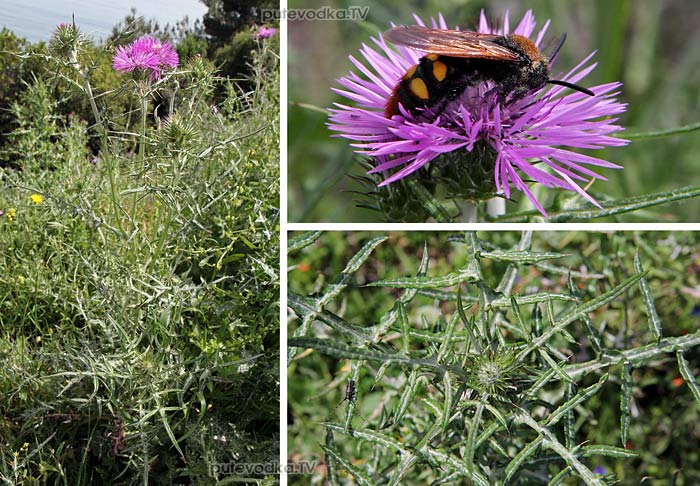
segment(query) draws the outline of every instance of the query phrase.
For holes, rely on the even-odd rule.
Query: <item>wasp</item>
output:
[[[517,34],[501,35],[442,29],[434,29],[421,26],[399,26],[384,32],[384,38],[393,44],[418,50],[428,53],[407,71],[393,90],[385,108],[385,114],[387,118],[400,114],[399,104],[415,116],[428,109],[437,116],[448,103],[462,95],[467,88],[489,81],[496,85],[502,101],[509,97],[516,99],[549,83],[564,86],[594,97],[593,91],[565,81],[549,79],[550,61],[556,56],[566,37],[564,34],[550,57],[543,55],[532,41],[526,37]]]

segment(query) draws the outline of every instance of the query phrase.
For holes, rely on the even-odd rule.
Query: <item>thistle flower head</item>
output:
[[[74,24],[62,23],[58,25],[49,42],[49,48],[52,53],[69,57],[72,62],[77,61],[74,52],[86,42],[84,38]]]
[[[514,353],[510,350],[502,350],[499,352],[495,352],[490,349],[473,359],[469,371],[470,377],[467,385],[481,393],[487,392],[490,396],[499,396],[518,390],[516,385],[522,378],[521,367],[514,361]]]
[[[474,153],[480,153],[481,165],[489,175],[493,192],[510,199],[512,188],[522,192],[545,217],[547,213],[530,188],[532,182],[547,187],[575,191],[593,204],[600,205],[580,186],[593,179],[606,179],[591,168],[622,168],[610,162],[575,152],[570,148],[596,149],[625,145],[627,141],[610,135],[623,128],[613,123],[626,106],[616,100],[621,83],[616,82],[590,87],[594,97],[556,85],[547,85],[519,96],[506,96],[489,80],[468,87],[434,113],[429,106],[416,116],[400,104],[398,116],[385,117],[385,107],[395,87],[409,69],[416,65],[425,53],[399,46],[394,49],[380,35],[372,40],[376,47],[364,45],[360,51],[365,63],[350,55],[351,62],[362,75],[352,72],[337,81],[342,87],[333,90],[353,102],[354,106],[338,103],[331,110],[329,128],[340,136],[351,140],[358,153],[372,158],[373,168],[368,172],[382,175],[380,187],[409,176],[430,163],[475,165]],[[517,34],[530,38],[539,47],[549,25],[549,20],[535,33],[536,24],[532,12],[528,11],[516,28],[511,31],[507,13],[502,25],[496,28],[489,25],[482,10],[478,32],[503,35]],[[554,79],[577,84],[597,66],[591,60],[593,52],[566,74],[552,73]],[[445,19],[441,16],[431,22],[433,28],[448,29]],[[417,25],[425,25],[416,15]]]
[[[255,39],[261,39],[268,38],[273,36],[277,33],[277,29],[273,27],[263,26],[259,28],[259,30],[251,36]]]
[[[177,67],[179,62],[179,57],[173,45],[169,42],[162,42],[146,34],[128,45],[117,47],[115,55],[113,59],[113,69],[123,72],[142,71],[149,73],[149,78],[153,81],[160,79],[163,70]]]

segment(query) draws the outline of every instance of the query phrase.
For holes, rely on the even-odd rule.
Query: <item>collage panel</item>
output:
[[[534,0],[525,6],[507,1],[461,3],[437,2],[335,2],[331,9],[320,0],[289,0],[289,10],[314,13],[288,21],[288,163],[287,202],[290,223],[441,222],[572,222],[700,222],[700,175],[697,93],[700,60],[694,48],[699,10],[688,0],[654,2],[636,10],[624,2],[569,2],[565,8],[548,0]]]
[[[331,232],[290,232],[288,242],[288,485],[493,484],[666,484],[689,485],[700,483],[698,456],[700,389],[698,382],[700,359],[700,232],[566,231],[393,232],[335,231]]]
[[[280,46],[278,1],[224,2],[213,0],[137,0],[118,2],[3,0],[0,4],[0,485],[131,486],[211,485],[245,479],[248,484],[279,485],[280,427],[280,275]]]

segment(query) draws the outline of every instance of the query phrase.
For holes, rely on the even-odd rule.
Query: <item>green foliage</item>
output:
[[[257,89],[260,83],[255,80],[258,74],[266,90],[279,68],[279,56],[271,53],[279,52],[279,34],[268,39],[255,40],[251,36],[257,29],[248,28],[240,32],[228,43],[220,44],[215,53],[196,25],[192,30],[184,25],[160,27],[157,23],[145,20],[132,11],[104,46],[95,45],[79,34],[75,40],[75,59],[71,58],[71,45],[52,40],[49,46],[43,44],[29,45],[6,30],[0,32],[0,151],[0,166],[20,166],[17,147],[10,143],[9,138],[20,122],[17,104],[27,110],[23,93],[35,84],[42,85],[44,97],[52,103],[51,112],[57,125],[75,117],[87,121],[91,152],[96,155],[100,149],[100,125],[118,133],[139,131],[141,120],[138,115],[141,101],[134,89],[125,89],[124,81],[125,77],[112,68],[113,46],[127,44],[143,34],[150,34],[164,40],[182,40],[176,47],[182,65],[196,70],[192,75],[199,76],[196,71],[202,64],[218,66],[216,76],[229,77],[236,87],[227,89],[227,83],[218,83],[216,89],[207,88],[206,95],[211,103],[225,105]],[[172,94],[182,87],[180,81],[162,85],[147,96],[147,111],[161,117],[167,115],[169,100]],[[100,104],[98,112],[90,105],[91,93],[100,93]],[[154,128],[158,120],[150,116],[146,122]],[[200,84],[190,85],[186,87],[190,93],[193,87],[202,88]]]
[[[196,56],[206,56],[208,45],[205,39],[193,34],[188,34],[177,46],[177,51],[181,60],[186,60]]]
[[[432,234],[419,232],[384,235],[357,233],[291,234],[289,256],[289,350],[290,456],[305,461],[324,455],[330,484],[420,484],[469,482],[475,484],[638,484],[644,479],[690,486],[700,480],[700,459],[694,446],[700,436],[697,420],[700,335],[696,328],[697,300],[694,290],[699,282],[696,233],[536,233]],[[357,399],[340,417],[336,409],[348,379],[357,382]]]
[[[60,126],[76,118],[85,121],[90,127],[96,123],[95,115],[90,105],[84,78],[64,51],[72,48],[64,46],[28,45],[20,43],[1,55],[6,56],[6,71],[12,80],[6,85],[15,87],[0,93],[0,105],[7,105],[7,110],[2,111],[1,119],[3,136],[0,140],[0,157],[8,162],[0,165],[22,165],[17,161],[19,150],[10,142],[19,135],[27,137],[20,125],[30,123],[40,123],[40,117],[33,121],[29,103],[40,109],[45,123],[50,122],[54,126]],[[95,93],[101,93],[101,115],[111,123],[113,130],[127,132],[130,127],[130,114],[138,100],[133,91],[122,90],[123,77],[111,67],[112,58],[110,51],[92,44],[79,37],[75,42],[80,46],[75,55],[84,73],[89,73],[91,88]],[[96,152],[99,142],[91,138],[90,145]],[[93,129],[89,135],[97,135]],[[41,135],[49,135],[44,130]]]
[[[257,68],[253,64],[263,60],[266,69],[271,70],[276,69],[276,60],[270,57],[264,60],[254,54],[260,48],[279,52],[279,34],[271,38],[255,40],[252,36],[258,29],[246,29],[233,35],[230,42],[215,49],[212,58],[221,71],[222,75],[232,79],[244,92],[252,88],[249,81],[251,72]]]
[[[155,36],[164,40],[172,40],[177,42],[178,44],[183,41],[188,37],[195,37],[200,39],[204,39],[204,34],[200,19],[196,19],[193,25],[190,24],[189,19],[185,17],[174,25],[167,24],[163,27],[155,19],[147,19],[137,14],[137,10],[132,8],[122,21],[118,23],[113,27],[111,36],[107,39],[107,43],[113,43],[120,44],[127,43],[143,35],[148,34]]]
[[[231,42],[219,48],[215,51],[213,59],[228,76],[238,79],[247,71],[248,67],[247,65],[255,48],[257,43],[252,37],[253,32],[251,29],[239,32],[232,36]]]
[[[17,162],[0,171],[0,433],[0,479],[9,484],[208,484],[226,476],[213,474],[212,465],[231,462],[270,463],[279,455],[279,75],[277,54],[266,48],[254,52],[249,91],[221,89],[228,97],[217,106],[211,97],[222,83],[208,60],[196,57],[157,84],[144,84],[112,71],[110,50],[77,43],[72,49],[9,57],[24,64],[36,56],[47,68],[27,76],[11,111],[14,121],[3,150]],[[146,100],[148,123],[141,125],[141,97]]]
[[[229,43],[233,35],[254,25],[262,23],[261,9],[280,9],[280,3],[274,0],[203,0],[204,4],[208,6],[209,10],[204,16],[203,23],[206,33],[211,39],[213,45],[218,46]]]
[[[0,32],[0,149],[6,141],[6,134],[16,126],[14,118],[11,113],[12,104],[16,102],[27,88],[28,84],[33,78],[42,76],[45,72],[45,67],[39,58],[34,56],[23,56],[19,54],[38,52],[45,50],[42,45],[33,46],[23,39],[18,38],[15,34],[4,27]],[[10,162],[6,156],[0,156],[0,167],[6,166]]]
[[[36,173],[50,169],[54,169],[61,163],[62,155],[67,149],[66,144],[76,143],[85,145],[85,139],[64,138],[57,109],[58,103],[53,97],[46,84],[38,79],[34,84],[29,85],[12,107],[12,111],[17,127],[8,134],[8,146],[7,153],[12,161],[28,172]],[[76,120],[77,125],[81,125],[80,121]]]

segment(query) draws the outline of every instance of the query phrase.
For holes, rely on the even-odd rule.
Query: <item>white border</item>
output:
[[[280,342],[280,376],[279,380],[280,398],[280,486],[287,486],[288,482],[286,473],[287,457],[287,410],[288,406],[287,393],[287,273],[287,198],[287,116],[288,97],[287,82],[288,77],[287,62],[288,58],[287,25],[286,20],[280,20],[280,161],[280,261],[279,271],[280,279],[280,318],[279,322]],[[285,10],[287,6],[287,0],[280,0],[280,9]]]
[[[598,232],[635,231],[700,231],[700,223],[548,223],[414,223],[288,223],[287,149],[288,92],[287,88],[288,72],[288,22],[282,18],[280,25],[280,173],[280,367],[280,486],[288,485],[286,470],[288,441],[287,436],[287,410],[288,406],[287,391],[287,282],[287,253],[288,231],[376,231],[380,232],[401,231],[514,231],[575,231]],[[287,9],[287,0],[280,0],[280,9]]]
[[[600,232],[623,231],[700,231],[700,223],[585,223],[580,222],[576,223],[287,223],[283,225],[286,231],[376,231],[380,232],[401,231],[449,231],[453,232],[466,231],[573,231]]]

